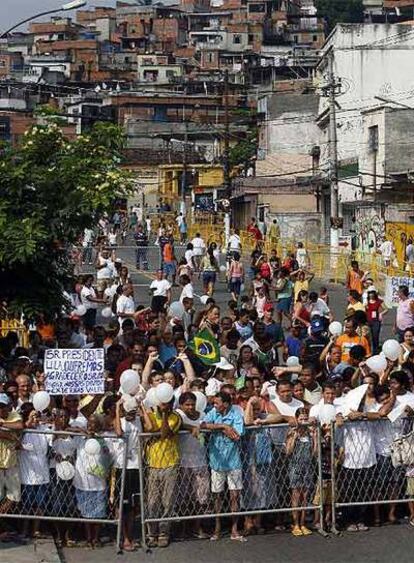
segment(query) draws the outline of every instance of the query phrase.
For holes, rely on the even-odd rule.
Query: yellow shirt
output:
[[[179,455],[178,436],[173,436],[175,437],[162,439],[158,437],[149,440],[146,450],[146,454],[149,467],[157,469],[164,469],[175,466],[179,463]],[[173,412],[168,415],[168,424],[172,432],[173,432],[177,435],[181,424],[181,418],[177,413]],[[162,424],[162,417],[158,410],[148,414],[152,424],[153,431],[160,431]]]
[[[347,308],[349,311],[349,309],[353,309],[355,311],[364,311],[365,313],[365,307],[363,303],[358,301],[353,304],[349,304]]]
[[[16,443],[14,440],[10,440],[0,439],[0,470],[7,469],[17,466],[18,462],[16,447]],[[5,422],[17,422],[22,420],[20,415],[16,412],[12,411],[9,414]],[[15,438],[18,436],[18,431],[14,431],[6,430],[6,432]]]
[[[309,282],[310,281],[306,280],[301,281],[297,280],[294,284],[294,302],[296,303],[298,296],[299,292],[303,290],[308,291],[309,289]]]

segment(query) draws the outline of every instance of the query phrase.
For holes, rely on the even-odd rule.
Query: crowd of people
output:
[[[96,274],[81,278],[68,295],[70,309],[58,317],[38,317],[30,326],[30,343],[24,348],[13,331],[0,339],[0,512],[84,519],[84,536],[89,546],[98,547],[102,533],[98,520],[116,520],[123,492],[123,549],[136,550],[141,508],[148,520],[146,542],[149,547],[166,547],[175,534],[187,533],[216,541],[223,535],[221,514],[247,512],[245,517],[232,516],[230,536],[233,541],[245,542],[248,535],[264,533],[267,529],[290,530],[295,537],[311,535],[313,526],[333,527],[331,509],[333,478],[339,500],[351,505],[342,511],[340,524],[350,532],[366,531],[369,524],[393,523],[406,514],[391,502],[383,511],[378,503],[372,510],[358,503],[413,499],[406,504],[409,523],[414,527],[414,465],[392,465],[392,443],[410,430],[414,404],[414,303],[402,285],[396,323],[397,341],[386,342],[381,356],[381,320],[388,311],[368,275],[353,261],[348,276],[349,305],[339,323],[333,317],[327,288],[314,289],[311,260],[302,242],[282,259],[274,249],[267,255],[257,228],[255,249],[246,261],[237,229],[231,235],[223,264],[217,244],[206,244],[198,234],[188,245],[181,264],[175,264],[173,233],[159,232],[161,264],[149,285],[150,301],[133,286],[127,267],[116,259],[107,239],[96,256]],[[103,348],[105,357],[105,391],[99,396],[54,395],[44,409],[39,409],[37,395],[48,388],[43,367],[46,349]],[[71,545],[83,536],[73,524],[53,526],[58,544]],[[206,519],[193,520],[179,531],[167,518],[214,514],[214,529]],[[220,271],[230,299],[225,306],[216,304],[214,289]],[[40,535],[39,520],[23,520],[20,534]],[[126,390],[127,371],[136,375],[135,389]],[[12,531],[3,518],[1,538],[6,541]],[[204,295],[198,297],[193,289],[201,275]],[[145,227],[135,222],[131,227],[134,239]],[[273,509],[285,509],[284,515],[260,515]],[[323,523],[317,511],[305,510],[323,505]]]

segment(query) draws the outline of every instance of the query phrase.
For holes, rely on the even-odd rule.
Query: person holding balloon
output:
[[[147,442],[145,450],[147,463],[149,468],[148,477],[147,499],[146,499],[149,518],[166,518],[171,515],[174,502],[174,492],[178,475],[179,459],[178,432],[181,426],[181,418],[173,409],[174,389],[167,383],[160,383],[156,388],[154,398],[157,404],[149,414],[149,418],[151,425],[151,432],[157,433],[157,436]],[[149,523],[148,528],[149,534],[147,540],[148,547],[168,547],[170,540],[170,522],[164,521],[157,523]]]

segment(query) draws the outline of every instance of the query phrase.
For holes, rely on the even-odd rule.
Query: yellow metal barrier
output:
[[[24,347],[28,347],[29,343],[29,333],[25,326],[19,321],[15,319],[10,319],[6,320],[0,320],[0,333],[1,337],[5,337],[9,332],[13,332],[17,334],[19,339],[19,345]]]

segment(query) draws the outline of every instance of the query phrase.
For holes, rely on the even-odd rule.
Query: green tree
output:
[[[326,20],[329,32],[334,28],[337,23],[360,23],[364,21],[363,6],[363,0],[316,0],[315,5],[319,17],[323,17]]]
[[[55,122],[43,126],[35,126],[28,130],[20,147],[16,148],[3,148],[0,158],[0,297],[8,301],[10,310],[17,314],[24,313],[29,316],[39,313],[58,313],[65,304],[64,290],[69,287],[73,279],[73,268],[69,259],[70,247],[77,242],[84,228],[95,226],[100,216],[111,208],[111,204],[116,197],[126,197],[133,187],[130,175],[119,168],[124,139],[121,129],[114,125],[99,123],[87,134],[69,141]]]

